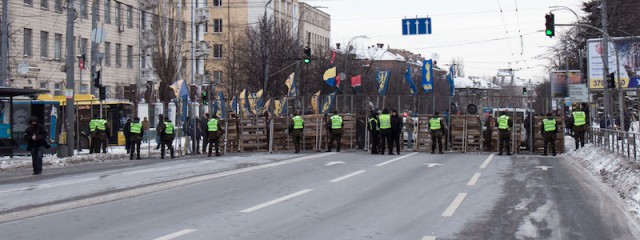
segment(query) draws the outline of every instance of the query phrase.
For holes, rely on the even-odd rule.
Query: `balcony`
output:
[[[203,57],[205,58],[209,56],[210,48],[209,43],[205,41],[198,41],[200,42],[196,42],[195,51],[195,56],[198,58]]]
[[[196,8],[195,11],[195,23],[199,24],[202,23],[207,23],[209,20],[210,19],[209,10],[207,7],[202,7],[200,8]]]
[[[157,80],[155,69],[151,68],[144,68],[142,69],[141,70],[141,80],[144,82],[154,82],[154,84]]]

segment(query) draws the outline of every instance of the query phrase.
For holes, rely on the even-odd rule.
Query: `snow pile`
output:
[[[71,157],[61,158],[56,157],[58,156],[48,156],[43,158],[43,166],[47,166],[58,167],[66,166],[83,163],[94,162],[102,162],[116,160],[121,160],[129,157],[126,153],[107,153],[105,154],[95,154],[89,155],[87,154],[75,155]],[[12,169],[32,167],[32,162],[30,156],[25,158],[16,158],[8,160],[4,160],[0,161],[0,171]]]
[[[562,155],[577,162],[589,171],[592,175],[597,176],[606,184],[614,189],[625,202],[629,208],[629,211],[634,214],[638,221],[640,218],[640,189],[637,187],[640,186],[640,164],[632,162],[628,159],[620,155],[614,154],[603,148],[590,144],[586,144],[584,148],[581,148],[576,151],[570,151]],[[565,149],[574,149],[574,142],[572,137],[565,137]]]

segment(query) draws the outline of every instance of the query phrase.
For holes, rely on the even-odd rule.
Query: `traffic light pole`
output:
[[[75,73],[74,68],[75,55],[74,34],[75,4],[75,0],[69,0],[67,3],[67,15],[66,38],[66,49],[67,47],[66,56],[66,87],[65,91],[66,99],[66,136],[68,151],[68,156],[73,156],[75,143],[74,138],[75,114],[74,97],[75,85],[75,81],[74,77]]]

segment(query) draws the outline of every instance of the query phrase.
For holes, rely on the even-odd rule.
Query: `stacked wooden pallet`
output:
[[[320,145],[324,142],[320,140],[326,138],[326,131],[324,131],[324,122],[321,115],[305,115],[301,117],[303,117],[304,121],[304,128],[302,142],[302,150],[309,150],[320,151],[323,147],[326,148],[326,145]]]
[[[288,129],[291,122],[291,119],[288,117],[276,117],[271,119],[273,122],[273,139],[272,150],[275,152],[283,152],[290,151],[294,148],[291,136]],[[306,126],[306,121],[305,124]]]
[[[256,151],[268,151],[268,127],[266,119],[262,117],[250,117],[241,119],[239,123],[240,132],[239,141],[239,148],[241,152]]]
[[[465,141],[466,139],[465,146],[465,152],[476,151],[482,151],[482,147],[483,142],[482,137],[482,124],[481,120],[479,116],[465,116],[465,129],[466,127],[465,134],[466,132]]]
[[[544,138],[541,132],[542,127],[542,121],[547,117],[541,116],[536,116],[534,121],[534,152],[542,154],[544,151]],[[558,154],[563,153],[564,151],[564,135],[563,137],[564,123],[563,119],[560,115],[556,117],[556,122],[558,126],[558,131],[556,137],[556,150]],[[549,146],[548,154],[551,154],[551,150]]]
[[[417,135],[415,140],[414,149],[416,151],[420,151],[424,152],[431,151],[431,135],[429,131],[428,125],[430,116],[432,115],[419,115],[418,118]]]
[[[221,141],[221,146],[225,147],[227,152],[238,152],[239,150],[238,144],[239,144],[238,124],[239,120],[237,119],[229,119],[225,120],[222,120],[220,124],[224,129],[225,127],[225,135],[222,137],[225,137],[223,141]]]
[[[465,147],[466,125],[466,120],[465,116],[452,116],[450,124],[449,129],[451,133],[451,142],[452,150],[457,151],[465,152]]]
[[[352,149],[357,148],[356,125],[356,123],[357,119],[355,115],[342,115],[344,125],[342,130],[341,147],[343,149]]]

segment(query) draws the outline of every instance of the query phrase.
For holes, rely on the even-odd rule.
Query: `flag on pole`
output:
[[[175,96],[178,98],[182,98],[186,96],[188,99],[189,94],[188,89],[188,87],[185,80],[181,79],[173,83],[170,87],[174,92]]]
[[[220,115],[221,119],[226,119],[227,117],[226,102],[224,96],[223,91],[219,91],[218,93],[218,97],[217,99],[219,103],[220,108],[220,112],[219,117]]]
[[[247,92],[245,88],[239,95],[238,97],[239,99],[239,106],[240,110],[239,113],[244,114],[242,115],[246,114],[246,109],[248,109],[249,104],[247,100]]]
[[[379,95],[386,95],[386,93],[388,85],[389,80],[390,70],[385,70],[381,71],[378,71],[376,75],[376,79],[378,84],[378,91]]]
[[[417,91],[416,87],[412,79],[411,74],[411,67],[409,66],[407,66],[407,69],[405,73],[405,78],[406,80],[409,84],[411,92],[412,95],[416,95]]]
[[[334,105],[336,99],[336,95],[338,91],[339,90],[337,90],[332,93],[324,97],[324,100],[322,104],[322,114],[328,114],[332,109]]]
[[[278,100],[274,100],[274,112],[276,116],[286,116],[287,114],[287,108],[288,106],[286,97],[281,98],[283,99]]]
[[[293,74],[292,72],[286,80],[285,83],[288,88],[288,92],[287,96],[294,97],[297,95],[297,84],[295,80],[295,71]]]
[[[264,115],[265,113],[269,113],[269,115],[274,115],[272,113],[271,104],[272,100],[270,97],[264,104],[261,109],[261,114]]]
[[[239,111],[238,106],[239,108],[237,96],[234,96],[231,103],[231,108],[232,108],[231,110],[237,115],[239,115]]]
[[[324,75],[323,73],[323,78],[326,84],[332,87],[335,87],[336,85],[336,73],[337,75],[336,67],[333,67],[325,71]]]
[[[454,96],[455,89],[455,85],[454,81],[455,77],[455,71],[454,66],[456,65],[451,65],[450,70],[449,68],[449,72],[447,75],[447,79],[449,83],[450,89],[450,96]]]
[[[313,110],[315,114],[319,114],[320,104],[320,99],[319,99],[321,91],[319,90],[317,93],[312,96],[311,101],[311,105]]]
[[[351,78],[351,86],[354,93],[355,94],[357,95],[358,94],[361,92],[361,75],[357,75],[352,77]]]
[[[427,93],[433,90],[433,63],[432,59],[428,60],[423,60],[422,73],[422,86],[425,93]]]
[[[331,55],[330,65],[333,64],[336,56],[336,53],[332,48]]]

